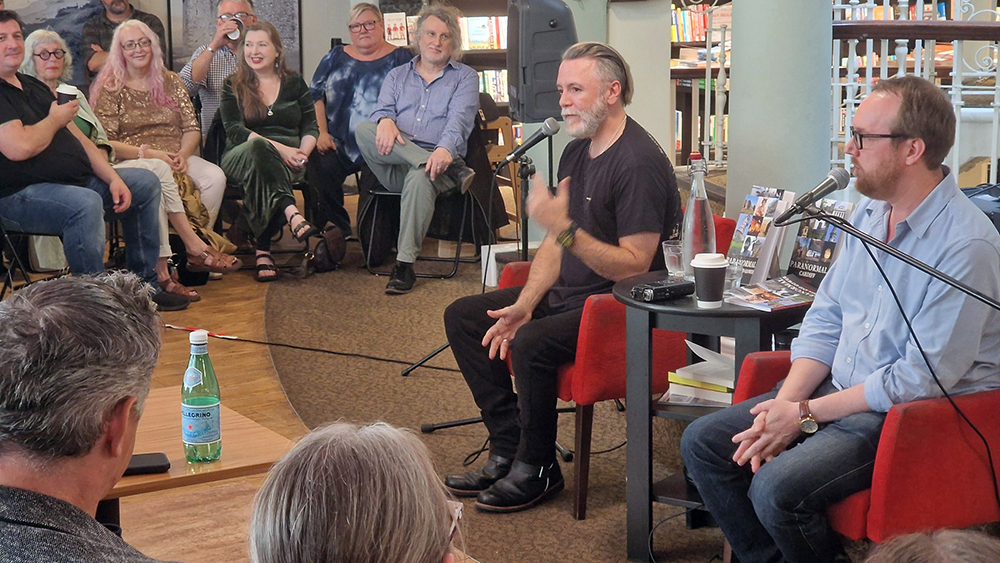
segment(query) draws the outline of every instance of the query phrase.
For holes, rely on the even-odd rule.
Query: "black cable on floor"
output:
[[[659,526],[668,521],[687,514],[692,511],[700,508],[704,505],[701,506],[684,510],[681,512],[670,516],[660,521],[652,527],[648,536],[648,550],[649,558],[652,563],[657,563],[657,562],[653,553],[653,534]]]
[[[359,353],[342,352],[321,348],[266,341],[209,332],[209,336],[217,339],[292,349],[338,356],[365,359],[408,366],[413,365],[414,362]],[[460,369],[441,367],[425,364],[421,367],[447,372],[460,373]],[[163,323],[165,328],[186,332],[192,332],[197,329],[189,327],[184,327]]]

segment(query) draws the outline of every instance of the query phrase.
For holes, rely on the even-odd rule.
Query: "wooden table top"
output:
[[[224,390],[221,410],[223,447],[220,459],[214,462],[189,464],[185,459],[181,434],[180,407],[180,385],[172,387],[151,390],[138,428],[134,454],[164,452],[172,465],[169,472],[161,474],[128,476],[119,481],[107,498],[115,498],[264,473],[290,449],[293,442],[226,407]]]

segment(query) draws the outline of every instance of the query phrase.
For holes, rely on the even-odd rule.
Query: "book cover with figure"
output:
[[[729,261],[741,264],[744,272],[741,284],[749,284],[761,282],[777,274],[777,254],[784,236],[785,228],[773,225],[774,218],[781,214],[795,198],[795,193],[787,190],[754,186],[745,199],[728,254]]]
[[[799,224],[796,238],[788,268],[788,273],[795,275],[813,288],[817,288],[828,272],[830,267],[837,257],[843,244],[844,236],[841,229],[822,218],[813,218]],[[817,206],[824,212],[847,220],[853,209],[852,203],[830,199],[822,199]]]

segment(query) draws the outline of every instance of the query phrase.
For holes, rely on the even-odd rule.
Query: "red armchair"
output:
[[[574,517],[579,520],[585,519],[593,416],[593,406],[596,402],[624,398],[626,365],[625,360],[625,307],[609,293],[590,296],[584,306],[575,361],[559,369],[559,399],[576,402],[576,420],[574,468]],[[685,334],[671,331],[655,330],[653,340],[654,392],[665,392],[668,385],[667,372],[687,364]],[[499,283],[500,288],[524,285],[530,268],[530,262],[515,262],[504,266]],[[736,225],[735,220],[714,216],[717,252],[727,253]]]
[[[827,514],[836,532],[855,540],[866,538],[879,543],[896,535],[942,528],[961,528],[1000,520],[984,446],[974,432],[960,417],[944,397],[896,405],[889,411],[882,431],[875,461],[872,488],[852,495],[830,507]],[[771,390],[790,370],[790,352],[757,352],[747,356],[742,366],[734,395],[734,402],[743,401]],[[955,402],[984,435],[994,451],[994,463],[1000,466],[1000,418],[1000,390],[954,397]]]

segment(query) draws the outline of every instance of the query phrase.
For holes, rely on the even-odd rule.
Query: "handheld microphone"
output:
[[[549,117],[543,123],[541,128],[532,135],[518,147],[507,156],[501,164],[502,165],[506,164],[515,160],[522,156],[525,152],[544,139],[557,133],[560,129],[560,124],[553,118]]]
[[[777,226],[784,226],[793,216],[803,212],[807,208],[831,193],[846,188],[850,179],[850,175],[844,168],[833,168],[824,180],[811,190],[795,200],[791,207],[775,219],[774,224]]]

